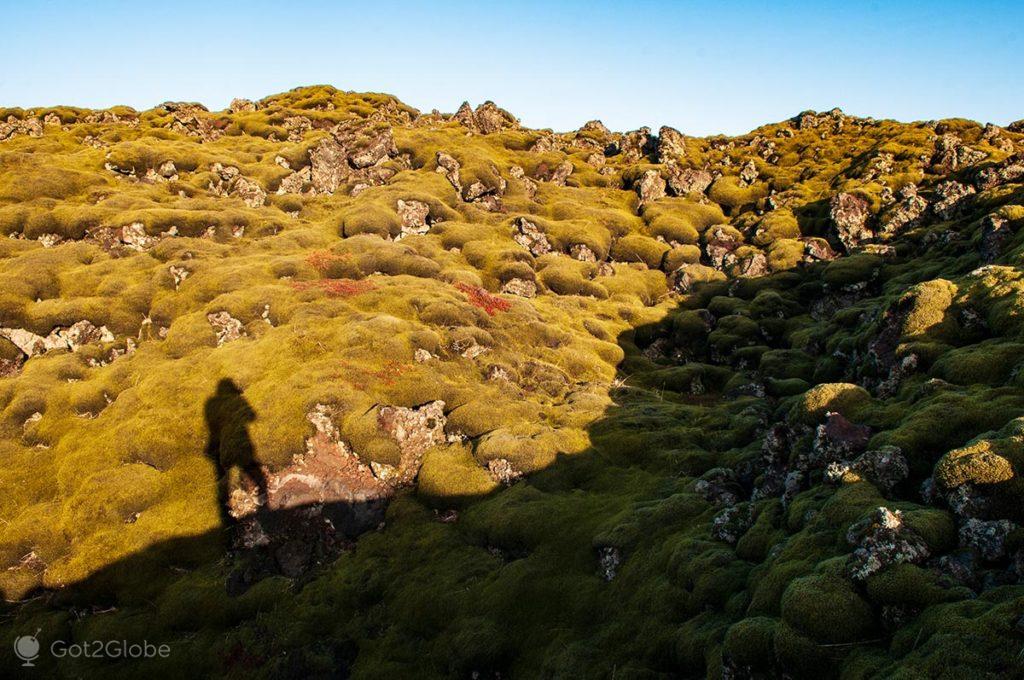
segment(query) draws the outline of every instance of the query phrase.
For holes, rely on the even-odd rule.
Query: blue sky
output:
[[[422,110],[452,111],[463,101],[495,100],[532,127],[573,128],[594,117],[619,130],[668,124],[692,134],[740,133],[807,109],[841,107],[849,113],[910,120],[959,116],[1003,124],[1024,117],[1024,2],[970,2],[670,2],[451,2],[435,3],[383,2],[228,1],[147,3],[0,0],[0,107],[69,104],[94,107],[127,104],[142,109],[170,99],[201,101],[212,109],[223,108],[234,96],[257,98],[303,84],[328,83],[347,90],[387,92]]]

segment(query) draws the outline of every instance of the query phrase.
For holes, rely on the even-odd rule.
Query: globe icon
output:
[[[40,644],[37,638],[33,635],[26,635],[16,638],[14,645],[14,649],[16,656],[25,662],[22,666],[33,666],[32,661],[39,657]]]

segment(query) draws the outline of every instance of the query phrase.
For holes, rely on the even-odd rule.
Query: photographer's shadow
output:
[[[222,529],[229,530],[236,524],[231,512],[231,484],[242,484],[254,487],[256,498],[265,499],[267,488],[266,474],[255,458],[255,448],[248,431],[248,424],[256,419],[256,414],[234,381],[226,377],[218,382],[215,394],[206,401],[204,412],[209,439],[204,453],[214,466],[218,490],[218,504]]]

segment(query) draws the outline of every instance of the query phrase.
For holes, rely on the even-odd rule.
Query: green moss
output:
[[[871,396],[863,387],[849,383],[827,383],[816,386],[804,393],[792,408],[790,416],[807,424],[817,424],[828,411],[836,411],[855,421],[859,412],[871,402]]]
[[[750,205],[767,195],[767,187],[763,184],[756,184],[746,187],[740,185],[737,177],[727,175],[716,180],[708,189],[708,196],[716,203],[731,211]]]
[[[882,263],[881,257],[868,253],[863,253],[831,261],[825,268],[821,278],[828,284],[836,287],[847,286],[872,280],[876,275]]]
[[[787,587],[782,599],[782,618],[788,625],[817,642],[826,643],[848,643],[868,639],[873,633],[876,625],[871,607],[853,589],[851,584],[843,578],[816,574],[796,579]]]
[[[938,574],[916,565],[905,563],[893,566],[869,577],[865,584],[868,598],[877,605],[908,605],[921,607],[973,597],[972,590],[963,587],[947,588],[940,586]]]
[[[619,239],[612,245],[611,256],[616,260],[623,262],[640,262],[652,269],[657,269],[661,267],[666,254],[670,249],[668,245],[646,236],[638,234],[632,234]]]
[[[371,203],[369,204],[361,204],[358,208],[354,207],[345,212],[340,223],[339,232],[342,237],[349,237],[361,234],[374,234],[386,238],[392,237],[398,234],[401,228],[401,222],[398,216],[393,210],[381,205]]]
[[[726,633],[723,645],[723,651],[737,665],[763,669],[769,668],[774,661],[773,641],[779,620],[766,617],[751,617],[742,620],[731,626]]]

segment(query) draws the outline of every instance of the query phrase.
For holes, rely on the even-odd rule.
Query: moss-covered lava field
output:
[[[35,672],[63,677],[386,678],[520,679],[1024,678],[1024,124],[1002,128],[961,119],[908,123],[810,111],[737,137],[692,137],[668,127],[616,134],[595,120],[568,134],[527,128],[491,101],[453,114],[421,113],[392,98],[317,85],[210,112],[199,104],[169,102],[150,110],[0,109],[0,592],[0,641],[35,632],[40,641],[143,640],[171,647],[165,659],[39,658]],[[5,652],[0,674],[21,674],[20,660]]]

